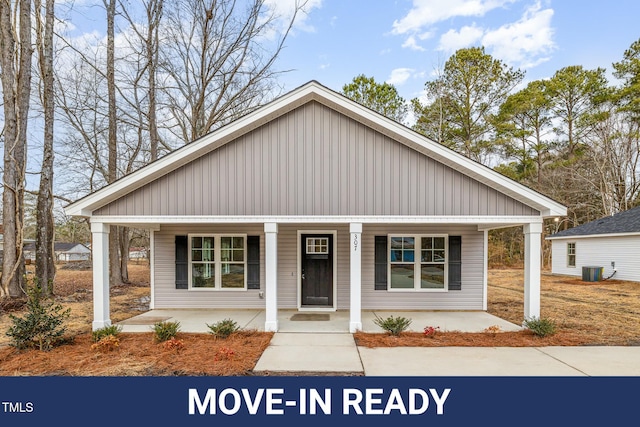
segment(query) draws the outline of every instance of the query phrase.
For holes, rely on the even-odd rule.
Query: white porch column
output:
[[[361,253],[362,223],[351,223],[350,226],[350,320],[349,329],[351,333],[362,330],[361,311]]]
[[[541,243],[542,223],[531,223],[524,225],[525,248],[524,249],[524,314],[525,318],[540,317],[540,293],[541,271]]]
[[[94,320],[92,324],[92,329],[95,330],[111,325],[110,314],[109,287],[109,232],[110,228],[108,224],[100,223],[91,223],[92,241],[93,275],[93,298]]]
[[[277,223],[264,223],[265,239],[265,278],[266,282],[265,291],[265,331],[274,332],[278,331],[278,325],[277,282],[278,265],[277,248],[277,237],[278,227]]]

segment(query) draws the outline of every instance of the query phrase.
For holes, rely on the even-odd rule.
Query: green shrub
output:
[[[164,321],[155,323],[152,328],[155,334],[155,340],[158,342],[163,342],[175,337],[180,329],[180,323],[175,321],[171,322]]]
[[[121,331],[123,327],[116,325],[111,325],[96,330],[92,332],[92,338],[93,342],[98,342],[103,338],[109,336],[117,337]]]
[[[543,337],[552,335],[556,333],[556,325],[552,320],[544,318],[535,317],[531,317],[524,320],[524,326],[533,332],[536,336]]]
[[[37,283],[27,290],[27,313],[21,318],[12,314],[8,315],[13,323],[5,334],[12,339],[10,344],[19,349],[37,348],[42,351],[47,351],[63,343],[66,330],[64,323],[70,314],[70,309],[63,306],[44,296],[42,288]]]
[[[374,323],[386,331],[390,333],[395,336],[399,335],[408,328],[412,321],[413,320],[400,316],[394,317],[393,315],[383,319],[374,314],[375,318]]]
[[[214,335],[217,338],[226,338],[240,329],[237,323],[231,319],[225,319],[215,323],[211,325],[207,324],[207,326],[210,330],[210,333]]]

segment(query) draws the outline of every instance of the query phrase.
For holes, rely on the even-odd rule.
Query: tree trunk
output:
[[[4,120],[3,221],[4,231],[3,254],[3,266],[0,290],[0,296],[20,297],[24,294],[23,285],[24,267],[23,242],[24,193],[27,129],[31,82],[31,0],[20,0],[18,4],[5,0],[0,3],[0,66],[2,73]],[[11,20],[14,15],[18,21]],[[20,39],[15,39],[16,34]]]
[[[122,283],[130,283],[128,275],[129,250],[130,244],[130,229],[127,227],[119,227],[119,247],[121,256],[120,257],[120,279]]]
[[[53,148],[54,130],[53,59],[54,0],[45,0],[45,12],[44,35],[42,31],[42,0],[36,0],[35,5],[37,47],[39,59],[39,69],[42,81],[41,90],[41,99],[44,111],[44,122],[43,157],[37,201],[36,260],[36,276],[45,296],[53,294],[53,284],[55,277],[54,236],[53,197],[53,175],[54,153]]]
[[[108,161],[107,182],[112,184],[117,178],[117,127],[115,77],[114,32],[115,34],[115,18],[116,0],[105,0],[105,5],[107,13],[107,61],[106,68],[108,100]],[[119,231],[117,226],[110,226],[109,246],[110,286],[120,284],[120,268],[119,245],[118,241]]]
[[[163,4],[163,0],[151,0],[147,6],[148,30],[146,41],[146,49],[148,72],[149,96],[148,116],[149,124],[150,162],[157,160],[159,140],[157,122],[156,81],[156,72],[158,64],[159,42],[159,32],[158,31],[162,14]]]

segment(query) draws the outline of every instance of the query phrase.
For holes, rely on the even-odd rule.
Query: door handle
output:
[[[305,280],[305,275],[303,272],[301,276],[302,280]]]

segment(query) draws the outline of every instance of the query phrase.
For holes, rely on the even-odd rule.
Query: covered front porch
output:
[[[165,321],[180,322],[180,331],[190,333],[209,333],[208,326],[224,319],[230,319],[236,322],[241,329],[248,330],[264,331],[266,314],[264,309],[239,309],[235,310],[213,309],[154,309],[118,323],[123,332],[150,332],[154,323]],[[401,316],[413,320],[407,331],[422,332],[426,326],[440,327],[439,331],[482,332],[490,326],[499,326],[502,331],[519,331],[522,327],[483,311],[408,311],[362,310],[362,332],[377,333],[384,331],[374,323],[375,317]],[[349,310],[344,310],[322,313],[309,313],[291,309],[278,310],[279,332],[292,333],[349,333]]]
[[[267,331],[308,330],[321,331],[368,332],[381,331],[373,322],[376,312],[399,313],[412,313],[413,327],[420,332],[426,326],[439,326],[444,330],[481,330],[500,323],[483,312],[487,307],[487,245],[489,229],[522,224],[525,237],[524,301],[524,317],[537,317],[540,312],[540,244],[541,222],[538,217],[484,217],[409,217],[388,219],[385,223],[378,218],[254,218],[196,218],[92,218],[93,248],[94,330],[111,324],[109,302],[108,237],[111,224],[151,229],[151,316],[161,321],[188,313],[182,326],[206,332],[206,324],[215,322],[207,313],[215,313],[217,317],[233,308],[234,315],[244,313],[251,318],[237,320],[242,327]],[[193,232],[217,233],[220,229],[259,237],[259,281],[257,287],[237,290],[211,290],[193,289],[191,285],[180,287],[173,279],[177,266],[173,244],[176,236]],[[445,236],[442,241],[452,240],[452,235],[462,236],[462,249],[457,258],[462,266],[458,274],[458,286],[454,287],[450,269],[443,289],[421,289],[418,282],[415,289],[393,289],[385,283],[381,289],[378,285],[377,259],[378,237],[409,234]],[[331,248],[329,257],[336,264],[328,279],[331,283],[328,307],[303,306],[301,302],[305,272],[301,254],[305,250],[304,235],[311,232],[328,235]],[[454,264],[452,253],[450,245],[444,263]],[[383,250],[388,256],[391,246],[384,243]],[[171,315],[162,314],[172,309]]]

